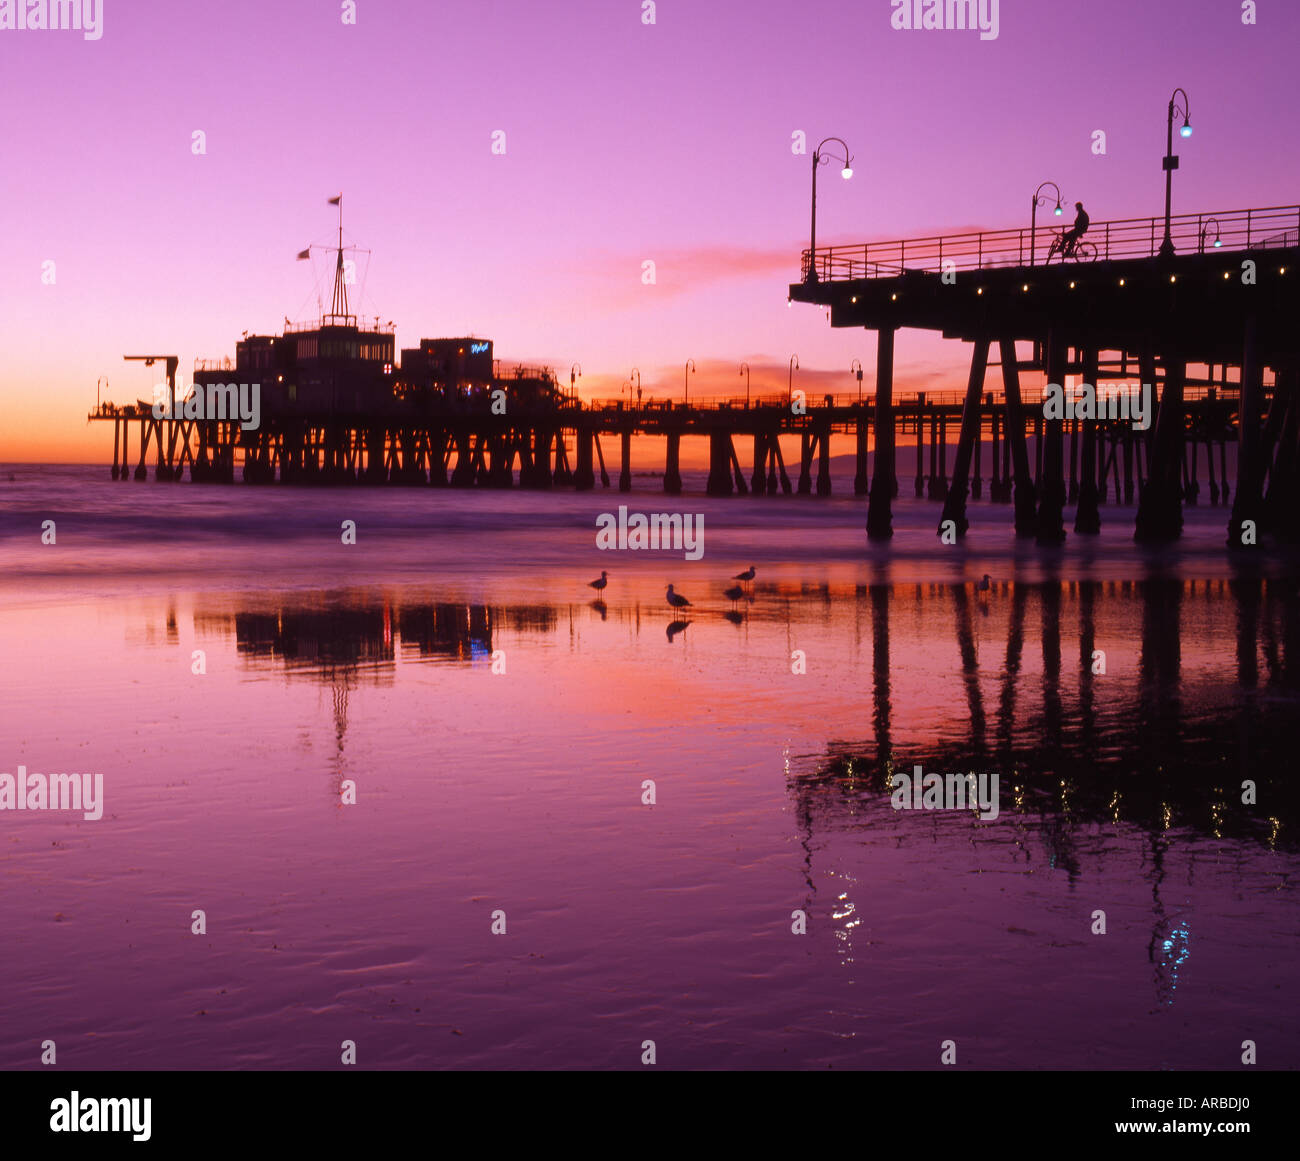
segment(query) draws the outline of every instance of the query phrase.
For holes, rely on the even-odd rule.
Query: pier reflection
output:
[[[975,586],[868,586],[872,624],[871,736],[828,744],[823,752],[792,761],[788,782],[802,821],[811,829],[863,826],[890,820],[896,771],[999,773],[1004,818],[1010,811],[1035,820],[1054,865],[1076,872],[1073,836],[1080,828],[1100,823],[1136,825],[1154,837],[1181,830],[1266,844],[1295,843],[1300,797],[1289,774],[1294,747],[1292,710],[1300,704],[1296,676],[1300,604],[1294,598],[1294,582],[1245,577],[1210,583],[1156,577],[1140,582],[1061,582],[994,586],[986,609]],[[913,617],[919,600],[928,625],[952,624],[965,704],[938,724],[916,712],[915,700],[895,696],[902,658],[891,656],[891,630]],[[1220,639],[1230,625],[1236,641]]]
[[[1300,796],[1290,779],[1294,710],[1300,707],[1300,610],[1293,581],[1252,575],[1208,582],[1153,575],[1142,581],[1047,580],[989,585],[896,583],[886,566],[866,585],[767,583],[747,602],[742,634],[726,625],[738,617],[725,601],[695,604],[690,620],[677,620],[654,600],[473,603],[367,591],[261,598],[254,607],[222,613],[195,611],[201,633],[230,635],[243,662],[332,686],[339,706],[358,682],[391,683],[401,662],[488,663],[505,638],[566,639],[572,664],[597,671],[626,657],[609,653],[611,636],[640,665],[654,648],[686,646],[701,661],[729,649],[744,676],[718,669],[712,703],[696,698],[680,719],[683,728],[728,717],[744,724],[747,693],[769,693],[774,679],[765,659],[785,655],[815,631],[833,640],[821,750],[786,755],[786,782],[806,846],[819,831],[898,824],[890,799],[897,774],[914,771],[999,774],[1001,819],[1032,827],[1050,865],[1078,875],[1077,836],[1088,827],[1131,825],[1156,838],[1180,831],[1271,846],[1296,843]]]

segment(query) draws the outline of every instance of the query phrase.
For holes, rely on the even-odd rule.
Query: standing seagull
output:
[[[756,574],[756,570],[754,566],[750,565],[747,570],[735,575],[732,579],[748,582],[753,580]]]
[[[681,595],[674,592],[674,587],[671,583],[667,585],[666,599],[669,605],[674,608],[690,607],[691,602]]]
[[[991,585],[991,579],[989,574],[984,574],[977,586],[977,591],[982,592],[986,592],[990,591]]]
[[[589,586],[602,594],[607,585],[607,572],[603,569],[599,578],[588,583]]]
[[[744,589],[739,585],[735,585],[725,590],[723,595],[731,601],[733,605],[741,599],[744,595]]]

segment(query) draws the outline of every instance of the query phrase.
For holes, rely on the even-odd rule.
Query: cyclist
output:
[[[1088,229],[1090,224],[1090,219],[1081,202],[1076,202],[1077,214],[1073,228],[1063,234],[1061,241],[1061,250],[1063,257],[1073,257],[1079,240]]]

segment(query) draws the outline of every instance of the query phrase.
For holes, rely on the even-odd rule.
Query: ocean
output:
[[[659,1066],[675,1068],[936,1069],[948,1041],[960,1065],[984,1069],[1234,1069],[1252,1040],[1262,1068],[1298,1068],[1299,798],[1291,773],[1300,688],[1300,566],[1289,552],[1228,553],[1224,506],[1189,506],[1183,541],[1161,550],[1132,543],[1133,508],[1104,505],[1102,534],[1048,550],[1014,539],[1010,506],[972,501],[969,537],[954,547],[935,536],[940,505],[900,495],[889,545],[867,544],[864,499],[706,496],[695,472],[678,498],[639,475],[631,493],[225,486],[111,481],[105,468],[0,465],[0,773],[102,775],[102,816],[71,809],[0,809],[0,1068],[32,1069],[52,1040],[61,1066],[79,1069],[332,1069],[350,1039],[360,1068],[636,1069],[651,1041]],[[703,551],[597,549],[597,519],[619,509],[702,517]],[[996,777],[996,813],[900,792],[931,773]],[[668,583],[691,605],[667,605]],[[600,599],[587,582],[608,571]]]

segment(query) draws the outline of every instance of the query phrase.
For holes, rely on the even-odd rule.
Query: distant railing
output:
[[[552,368],[543,366],[512,365],[504,363],[499,358],[493,361],[493,378],[500,380],[540,380],[554,384],[558,381]]]
[[[1032,233],[1030,228],[920,238],[817,248],[815,256],[817,280],[830,281],[895,277],[911,271],[933,272],[1036,266],[1043,264],[1059,229],[1045,224]],[[1172,216],[1170,233],[1176,254],[1203,253],[1217,249],[1236,252],[1300,246],[1300,205]],[[1092,223],[1083,239],[1096,248],[1098,261],[1156,257],[1164,237],[1164,217],[1157,217]],[[807,283],[814,256],[810,250],[802,251],[801,278]]]
[[[623,399],[592,399],[583,404],[585,410],[608,412],[731,412],[789,410],[789,395],[782,393],[751,397],[748,401],[743,397],[692,397],[688,404],[672,399],[645,399],[639,408]],[[859,406],[868,410],[876,404],[874,388],[859,396],[857,392],[841,393],[805,391],[805,404],[809,411],[830,406],[841,409]],[[964,404],[965,392],[961,390],[916,392],[893,392],[892,404],[896,408],[910,408],[919,404],[940,407],[959,407]],[[1235,399],[1240,384],[1230,383],[1226,385],[1185,384],[1183,394],[1184,402]],[[1107,369],[1099,378],[1106,393],[1122,393],[1121,384],[1138,384],[1140,377],[1135,366],[1132,374],[1123,377]],[[995,406],[1002,406],[1006,398],[999,389],[983,392],[983,398],[992,397]],[[1025,389],[1024,400],[1027,405],[1041,401],[1032,389]]]
[[[395,334],[395,324],[391,322],[380,324],[377,320],[374,325],[367,325],[361,317],[356,315],[338,316],[327,315],[322,320],[291,322],[286,317],[284,325],[284,335],[318,331],[324,327],[341,326],[356,326],[361,334],[380,334],[391,335]]]
[[[228,357],[210,359],[200,358],[194,359],[193,372],[218,371],[231,371],[235,369],[234,362]]]

